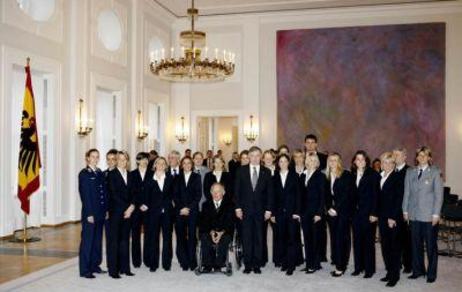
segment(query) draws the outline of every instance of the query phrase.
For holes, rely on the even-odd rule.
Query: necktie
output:
[[[176,176],[177,174],[177,170],[175,169],[177,168],[173,169],[173,176]]]
[[[421,169],[419,170],[418,179],[420,180],[421,177],[423,172],[423,169]]]
[[[253,171],[251,179],[252,187],[254,191],[255,189],[257,184],[258,176],[257,172],[256,167],[253,167]]]
[[[219,207],[219,203],[217,202],[215,202],[215,206],[217,210]]]
[[[199,174],[200,174],[200,169],[196,169],[196,173]]]

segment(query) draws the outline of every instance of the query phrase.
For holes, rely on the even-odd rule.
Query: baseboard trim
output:
[[[67,221],[57,224],[41,224],[39,228],[45,227],[48,228],[57,228],[62,227],[66,225],[75,224],[80,224],[81,220],[73,220],[71,221]],[[13,238],[15,232],[21,231],[23,229],[19,229],[14,231],[13,232],[13,233],[8,235],[2,236],[1,235],[0,240],[8,240],[12,238]],[[30,227],[33,228],[38,228],[36,227]]]

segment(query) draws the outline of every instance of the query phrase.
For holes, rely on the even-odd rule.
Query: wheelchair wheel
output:
[[[242,264],[243,254],[243,250],[242,245],[238,237],[236,235],[236,238],[234,246],[234,252],[236,264],[237,271],[238,270],[241,268]]]
[[[229,277],[230,276],[232,276],[233,272],[232,268],[232,264],[230,263],[228,263],[226,267],[225,275]]]
[[[202,274],[202,270],[200,266],[198,266],[194,271],[195,275],[200,276]]]

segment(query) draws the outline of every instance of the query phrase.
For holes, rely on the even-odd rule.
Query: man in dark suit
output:
[[[402,244],[402,257],[403,273],[412,273],[412,254],[411,233],[409,223],[405,221],[402,225],[400,237],[400,240]],[[407,155],[406,154],[406,149],[402,148],[398,148],[393,151],[393,155],[395,159],[396,166],[395,170],[399,175],[398,183],[400,195],[404,198],[404,189],[406,173],[409,166],[406,162]]]
[[[228,170],[230,174],[232,179],[234,179],[237,168],[240,166],[239,157],[239,153],[237,152],[233,152],[232,154],[232,158],[228,163]]]
[[[81,277],[90,278],[95,278],[93,273],[105,273],[100,267],[102,255],[102,239],[104,222],[107,218],[107,210],[108,202],[106,186],[104,174],[97,166],[99,159],[99,152],[95,149],[90,149],[86,154],[87,166],[79,172],[79,191],[82,203],[82,215],[81,222],[82,226],[81,241],[79,252],[79,268]]]
[[[213,152],[212,150],[208,150],[206,153],[206,157],[203,161],[203,166],[208,167],[210,169],[214,168],[213,167]]]
[[[273,192],[272,178],[270,170],[260,165],[262,154],[261,148],[254,146],[249,149],[249,154],[250,164],[240,167],[236,173],[234,193],[235,192],[236,209],[235,210],[237,218],[242,221],[242,238],[245,268],[243,273],[248,274],[253,270],[257,274],[261,273],[263,246],[263,233],[262,233],[264,221],[270,219],[272,213],[274,197]]]
[[[148,167],[147,165],[148,170],[152,171],[153,166],[155,161],[159,156],[158,157],[158,152],[155,150],[151,150],[149,153],[149,158]]]
[[[205,202],[200,214],[199,225],[199,231],[201,240],[202,260],[205,272],[210,272],[212,268],[223,271],[222,270],[225,266],[228,248],[231,241],[232,241],[234,232],[234,210],[233,203],[229,200],[222,200],[225,192],[223,185],[219,183],[214,183],[212,186],[210,191],[212,199]]]
[[[322,171],[326,168],[327,158],[326,153],[318,152],[318,139],[316,135],[312,134],[305,135],[304,143],[305,153],[308,154],[314,154],[318,156],[320,164],[318,169]],[[327,254],[327,226],[325,216],[321,216],[322,218],[319,224],[319,257],[322,262],[327,262],[326,252]]]

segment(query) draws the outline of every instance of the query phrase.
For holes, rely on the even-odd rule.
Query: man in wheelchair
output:
[[[203,203],[202,210],[200,214],[199,221],[200,246],[199,265],[197,272],[202,273],[208,273],[213,270],[225,273],[229,273],[232,271],[228,256],[229,247],[233,239],[234,229],[234,207],[232,201],[223,198],[225,193],[223,185],[219,183],[214,183],[210,190],[213,199]]]

